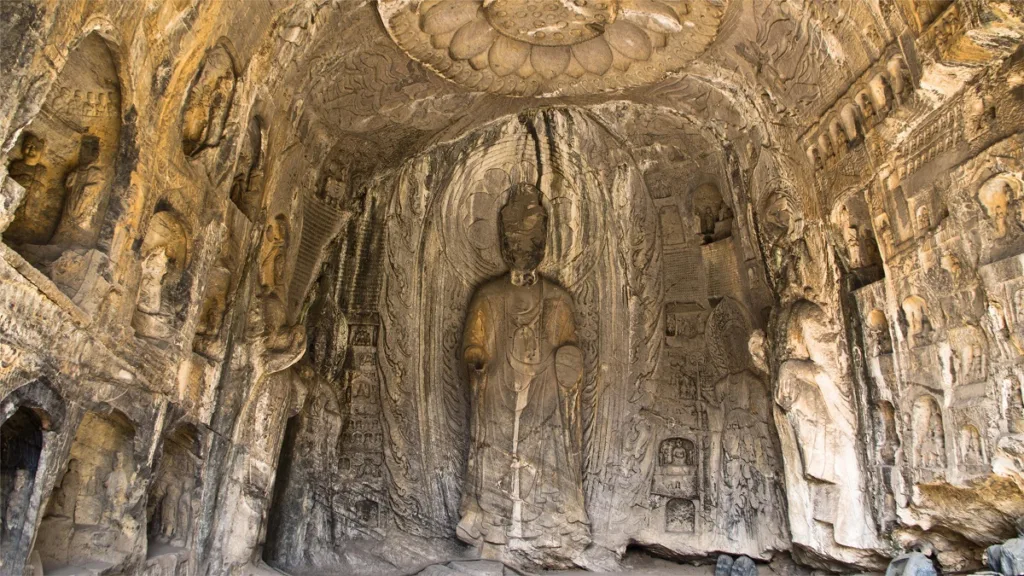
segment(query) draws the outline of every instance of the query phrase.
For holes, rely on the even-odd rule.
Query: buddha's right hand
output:
[[[465,349],[464,354],[464,361],[468,369],[472,371],[478,372],[482,371],[486,363],[486,353],[482,347],[478,346],[470,346]]]

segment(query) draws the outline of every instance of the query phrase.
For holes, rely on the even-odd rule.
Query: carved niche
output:
[[[249,221],[254,221],[262,203],[266,136],[263,122],[260,117],[255,116],[250,119],[241,150],[240,150],[230,193],[231,202],[242,212]]]
[[[849,271],[859,271],[860,285],[879,279],[883,273],[881,267],[882,261],[867,205],[861,194],[854,194],[837,204],[833,211],[831,219],[842,259]]]
[[[222,138],[234,95],[236,82],[235,66],[232,58],[225,47],[218,44],[207,52],[188,91],[182,112],[181,129],[183,150],[186,156],[193,156],[207,148],[218,146]]]
[[[9,226],[3,233],[4,240],[35,266],[52,276],[49,267],[62,253],[71,249],[84,253],[96,244],[106,213],[120,133],[120,86],[111,46],[95,32],[81,40],[71,52],[40,112],[23,133],[18,151],[8,168],[11,179],[25,188],[25,195]],[[72,282],[65,278],[60,287],[74,299],[83,279]]]
[[[699,232],[702,237],[702,244],[708,244],[731,236],[734,217],[732,207],[725,202],[717,186],[707,182],[697,187],[692,194],[692,204],[695,217],[699,225]]]
[[[156,212],[151,218],[139,252],[140,266],[138,297],[132,325],[137,336],[149,339],[165,347],[177,323],[177,313],[180,302],[176,302],[172,293],[186,267],[189,250],[189,238],[186,230],[180,219],[169,211]]]
[[[946,466],[946,448],[942,414],[938,402],[931,396],[927,394],[922,394],[913,403],[911,415],[911,424],[913,443],[913,466],[920,470],[932,471],[936,473],[941,472]]]
[[[645,519],[642,511],[624,504],[645,496],[650,486],[648,447],[654,440],[641,413],[643,380],[653,373],[664,338],[663,315],[651,312],[629,320],[628,309],[661,311],[661,255],[657,213],[638,170],[622,152],[594,141],[595,146],[582,148],[560,145],[597,128],[592,119],[568,110],[554,110],[527,119],[540,131],[549,130],[552,138],[541,140],[541,167],[519,153],[530,132],[520,119],[510,119],[486,128],[485,137],[493,138],[488,146],[476,148],[449,173],[433,173],[434,154],[448,154],[444,148],[415,159],[403,170],[388,209],[381,308],[381,396],[388,488],[395,524],[408,533],[450,536],[462,489],[470,407],[466,400],[469,372],[461,359],[460,334],[474,290],[507,273],[498,240],[499,214],[513,186],[528,184],[541,190],[550,225],[538,274],[565,288],[575,308],[575,330],[583,364],[579,414],[583,424],[584,468],[581,475],[586,502],[617,501],[621,506],[595,506],[587,510],[592,533],[624,545]],[[596,158],[615,158],[625,169],[594,178],[580,171]],[[627,346],[636,352],[599,370],[601,357],[616,357],[615,346]],[[616,408],[598,412],[597,395]],[[630,284],[631,304],[627,305],[621,288]],[[626,328],[608,332],[609,323]]]
[[[730,2],[690,2],[678,0],[610,0],[569,3],[558,0],[385,0],[377,6],[391,37],[412,57],[442,75],[469,88],[513,95],[586,94],[650,83],[659,80],[700,55],[715,37]]]
[[[248,240],[252,226],[248,218],[232,204],[227,211],[226,226],[222,229],[224,236],[221,242],[218,257],[207,273],[205,292],[200,306],[195,338],[193,342],[193,350],[209,359],[217,359],[222,358],[226,342],[226,336],[224,328],[228,303],[238,284],[238,270],[249,246]]]
[[[287,288],[285,281],[288,264],[288,244],[290,240],[290,228],[287,218],[282,212],[269,220],[265,228],[257,266],[260,304],[252,309],[258,315],[250,321],[251,335],[262,344],[263,352],[261,359],[267,373],[279,372],[296,363],[306,351],[306,333],[304,325],[290,321],[286,302]]]
[[[658,446],[657,462],[651,492],[655,494],[674,498],[693,499],[697,497],[697,487],[698,483],[697,474],[698,468],[697,463],[698,453],[693,441],[689,439],[676,437],[662,440]]]

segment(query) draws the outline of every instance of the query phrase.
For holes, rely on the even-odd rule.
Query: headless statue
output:
[[[472,299],[465,327],[463,357],[469,373],[472,403],[471,446],[457,532],[460,539],[479,547],[482,557],[514,563],[546,567],[568,567],[590,542],[589,520],[584,505],[581,471],[580,389],[584,358],[576,343],[573,300],[564,289],[536,273],[544,253],[548,218],[536,187],[517,184],[500,213],[501,251],[511,273],[480,287]]]

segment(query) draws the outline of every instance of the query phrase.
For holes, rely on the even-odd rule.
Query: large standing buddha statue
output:
[[[545,252],[548,217],[537,188],[523,183],[513,187],[499,217],[502,255],[511,272],[478,288],[471,302],[464,332],[463,357],[469,373],[471,396],[471,444],[457,532],[460,539],[479,547],[482,557],[520,565],[543,567],[570,567],[590,542],[590,528],[582,494],[580,392],[584,356],[577,345],[573,302],[569,292],[536,272]]]

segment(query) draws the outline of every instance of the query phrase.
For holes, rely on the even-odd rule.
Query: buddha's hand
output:
[[[481,372],[486,364],[486,354],[483,348],[479,346],[470,346],[465,349],[464,354],[464,361],[467,367],[467,369],[473,372]]]
[[[583,353],[576,345],[564,345],[557,350],[555,354],[555,360],[556,376],[560,385],[564,387],[572,387],[578,385],[582,378],[583,372]]]

